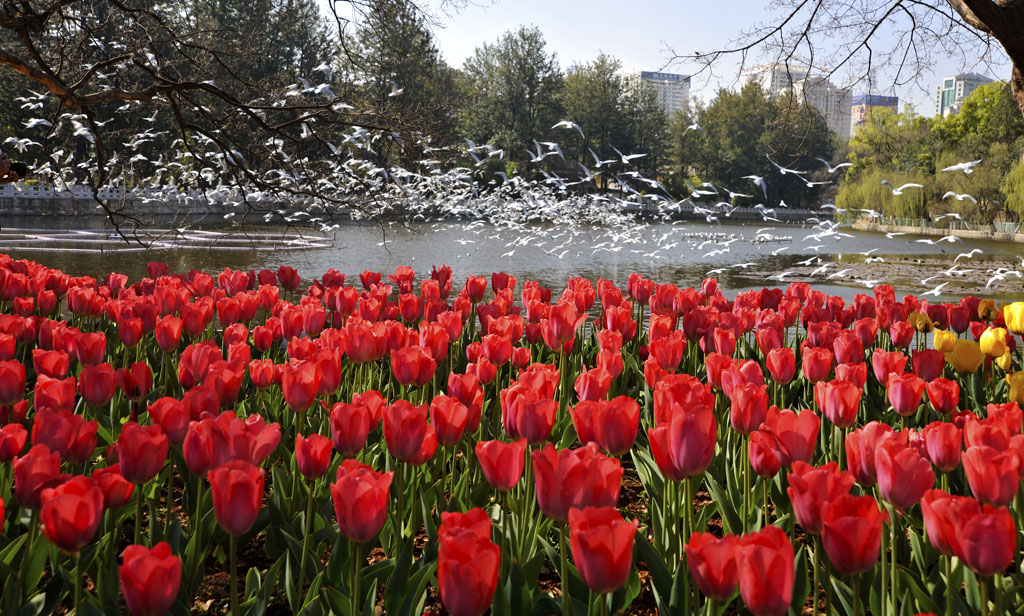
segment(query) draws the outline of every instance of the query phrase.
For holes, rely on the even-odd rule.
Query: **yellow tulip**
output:
[[[1003,310],[1004,314],[1004,318],[1007,328],[1011,333],[1019,335],[1024,333],[1024,302],[1015,302],[1004,306]]]
[[[928,333],[932,331],[934,324],[928,316],[922,313],[914,312],[909,315],[908,322],[919,332],[924,333]]]
[[[1011,401],[1015,401],[1019,404],[1024,404],[1024,371],[1019,371],[1012,374],[1007,374],[1006,379],[1010,387],[1010,392],[1009,396]]]
[[[952,352],[957,341],[956,335],[954,332],[938,329],[934,331],[933,347],[942,352],[947,353]]]
[[[1012,365],[1012,356],[1008,348],[1000,357],[995,360],[997,365],[1005,372],[1010,372]]]
[[[995,306],[995,301],[991,299],[984,299],[979,301],[978,310],[978,317],[986,322],[994,320],[998,316],[998,312]]]
[[[984,331],[979,339],[981,350],[984,354],[994,358],[1002,356],[1007,350],[1007,333],[1005,329],[1001,328],[991,328]]]
[[[960,373],[973,373],[978,371],[984,360],[984,356],[978,343],[971,340],[961,339],[955,341],[952,351],[947,354],[947,359],[956,371]]]

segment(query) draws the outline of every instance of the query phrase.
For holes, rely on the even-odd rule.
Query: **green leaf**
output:
[[[395,562],[394,569],[385,588],[384,600],[385,612],[397,614],[401,606],[409,578],[412,561],[412,541],[405,541]]]
[[[919,585],[917,576],[912,573],[902,566],[897,566],[897,572],[902,588],[910,591],[916,602],[916,608],[917,612],[929,612],[938,613],[943,610],[935,605],[929,593]]]
[[[742,524],[739,515],[731,498],[709,472],[705,477],[707,481],[707,485],[713,499],[718,505],[719,513],[721,514],[724,528],[727,533],[736,533],[742,531]]]

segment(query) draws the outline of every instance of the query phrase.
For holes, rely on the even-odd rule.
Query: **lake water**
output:
[[[728,293],[767,286],[787,287],[790,278],[783,282],[766,279],[772,274],[786,270],[811,257],[837,262],[829,271],[851,268],[844,278],[830,281],[819,275],[814,287],[847,297],[870,290],[856,281],[871,275],[862,252],[874,257],[929,256],[953,260],[956,254],[978,248],[985,252],[970,259],[974,268],[986,259],[1011,260],[1022,251],[1019,245],[973,240],[932,245],[917,242],[913,235],[889,239],[883,234],[838,228],[843,235],[813,237],[820,231],[799,225],[709,224],[701,222],[639,222],[628,228],[591,225],[559,226],[544,224],[514,227],[456,221],[424,223],[348,223],[331,232],[332,247],[324,249],[261,251],[237,245],[231,250],[218,247],[128,252],[72,252],[37,244],[12,246],[0,240],[0,250],[18,258],[28,258],[75,275],[101,275],[112,270],[127,274],[134,281],[145,275],[147,261],[163,260],[174,270],[275,269],[283,264],[295,267],[306,281],[333,267],[355,279],[356,274],[367,269],[388,273],[405,264],[426,275],[434,264],[452,266],[458,285],[470,273],[488,275],[499,270],[561,290],[569,277],[609,278],[624,288],[627,275],[636,271],[657,281],[694,286],[712,271]],[[5,226],[67,229],[69,220],[5,220]],[[924,287],[907,281],[885,280],[897,287],[897,294],[922,291]],[[253,233],[276,231],[297,235],[300,231],[253,226]]]

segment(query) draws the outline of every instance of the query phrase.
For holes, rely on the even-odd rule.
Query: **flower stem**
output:
[[[567,535],[566,530],[567,524],[564,523],[560,525],[559,531],[560,571],[562,594],[562,612],[563,616],[571,616],[572,612],[569,588],[568,556]]]
[[[953,595],[954,589],[952,586],[952,556],[944,556],[945,566],[946,587],[945,592],[946,604],[946,608],[945,612],[946,616],[954,616],[953,605]]]
[[[353,580],[352,603],[352,614],[359,614],[361,611],[361,564],[361,545],[352,541],[353,554],[352,555]]]
[[[231,612],[232,616],[239,616],[240,613],[238,600],[237,565],[237,539],[234,535],[230,535],[229,544],[230,578],[230,598]]]
[[[989,616],[988,588],[988,579],[979,579],[979,583],[981,594],[981,616]]]
[[[303,586],[305,579],[305,568],[310,538],[313,532],[312,523],[314,499],[315,487],[315,481],[310,484],[306,510],[305,525],[305,531],[303,541],[302,554],[299,565],[299,582],[297,588],[299,593],[303,593]]]
[[[74,614],[77,616],[81,614],[80,606],[81,604],[82,594],[81,555],[77,556],[74,571]]]
[[[853,612],[854,616],[860,616],[862,612],[861,597],[861,574],[854,574],[854,581]]]
[[[145,484],[136,484],[135,488],[136,498],[136,514],[134,534],[134,544],[141,545],[142,529],[143,492]]]

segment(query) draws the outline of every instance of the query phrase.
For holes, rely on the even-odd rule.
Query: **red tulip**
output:
[[[878,383],[885,384],[889,381],[890,375],[894,375],[898,376],[904,374],[907,362],[907,357],[902,352],[896,351],[889,352],[877,347],[873,352],[871,362],[874,375]]]
[[[820,347],[810,347],[803,351],[802,368],[804,378],[813,383],[826,380],[830,371],[833,357],[832,353],[829,349]]]
[[[667,422],[670,415],[674,411],[676,406],[688,410],[704,405],[715,407],[715,396],[712,392],[710,386],[703,383],[694,376],[685,374],[668,375],[658,381],[654,388],[653,403],[655,421],[656,425],[661,425]],[[710,367],[712,355],[708,355],[708,364]]]
[[[461,439],[466,428],[469,417],[469,412],[467,407],[455,398],[444,395],[437,395],[430,404],[430,413],[431,425],[436,435],[439,444],[446,447],[454,447]]]
[[[758,532],[746,535],[740,538],[740,546],[738,551],[739,579],[740,594],[744,603],[754,616],[780,616],[787,612],[791,601],[794,578],[794,554],[792,545],[783,530],[775,526],[768,526]]]
[[[317,434],[311,434],[308,438],[304,438],[300,435],[296,436],[295,454],[297,466],[300,472],[308,480],[318,479],[326,474],[330,465],[332,449],[332,441],[323,435]]]
[[[41,505],[41,492],[45,489],[55,485],[65,478],[60,472],[60,453],[52,452],[46,445],[36,444],[23,456],[13,458],[14,491],[20,505],[25,508],[37,511]]]
[[[56,350],[47,351],[37,348],[32,350],[33,364],[35,371],[38,375],[45,375],[52,378],[61,379],[66,376],[70,366],[70,359],[68,355],[62,351]]]
[[[42,533],[49,541],[66,553],[77,555],[81,549],[92,540],[102,520],[104,495],[102,491],[90,478],[83,476],[76,476],[56,487],[44,489],[41,494],[42,507],[39,516]]]
[[[961,461],[962,431],[952,423],[936,421],[926,426],[922,432],[929,460],[942,472],[950,472],[958,467]]]
[[[962,457],[964,469],[971,490],[975,497],[984,504],[996,507],[1007,506],[1018,492],[1020,459],[1014,451],[1001,452],[984,445],[967,447]]]
[[[936,378],[931,380],[926,384],[925,388],[927,392],[929,402],[935,411],[941,414],[949,414],[958,407],[960,390],[958,382],[943,378]]]
[[[375,472],[372,468],[353,459],[345,459],[337,471],[336,481],[330,485],[330,489],[340,533],[348,540],[358,543],[366,543],[375,537],[380,531],[383,525],[388,511],[389,491],[393,476],[392,472],[381,473]]]
[[[571,301],[560,301],[550,308],[549,318],[541,320],[544,342],[554,352],[562,352],[565,344],[574,339],[575,332],[587,319],[586,313],[580,314],[575,303]]]
[[[862,362],[853,364],[841,364],[837,365],[835,371],[836,379],[849,382],[853,384],[859,389],[863,388],[867,378],[867,364]]]
[[[673,373],[679,366],[682,361],[684,353],[686,349],[686,341],[684,332],[676,330],[651,342],[649,346],[651,356],[654,357],[662,369]]]
[[[894,438],[896,434],[891,427],[876,421],[872,421],[860,428],[851,432],[846,436],[844,445],[847,456],[847,464],[849,469],[853,474],[858,484],[866,487],[875,485],[877,478],[877,472],[875,462],[875,451],[886,439]]]
[[[1017,534],[1013,518],[1009,510],[1005,507],[993,508],[986,505],[968,517],[960,519],[959,537],[954,545],[957,557],[978,575],[987,576],[1003,572],[1010,566],[1016,555],[1016,540]]]
[[[103,492],[105,507],[112,510],[121,508],[130,501],[135,485],[127,480],[120,472],[120,466],[118,462],[110,466],[93,470],[92,479]]]
[[[215,516],[221,528],[232,536],[237,537],[247,533],[255,522],[261,506],[264,488],[264,480],[265,474],[263,470],[243,460],[233,460],[217,467],[209,472],[208,477],[210,484]]]
[[[78,389],[81,396],[88,405],[96,407],[104,406],[110,402],[116,392],[118,382],[117,375],[111,365],[107,363],[88,365],[84,366],[78,380]]]
[[[19,455],[23,449],[28,438],[28,432],[21,424],[11,423],[0,428],[0,463],[4,463],[9,462]]]
[[[782,447],[784,455],[783,466],[791,467],[793,462],[797,460],[811,462],[817,444],[820,427],[820,419],[814,411],[806,409],[798,413],[788,409],[781,410],[775,406],[771,406],[764,422],[758,430],[770,432]]]
[[[441,539],[447,536],[460,535],[465,531],[470,535],[489,540],[493,534],[489,515],[484,509],[478,507],[471,509],[464,513],[458,512],[441,512],[441,523],[437,531],[438,538]]]
[[[25,366],[20,362],[16,360],[9,360],[5,361],[0,361],[0,406],[6,406],[11,405],[23,398],[25,393]]]
[[[75,403],[76,380],[73,376],[58,380],[44,375],[39,375],[36,382],[33,403],[34,411],[49,410],[55,411],[64,410],[70,412],[74,409]]]
[[[142,319],[134,317],[119,319],[117,322],[119,339],[126,348],[133,348],[139,341],[143,334],[143,323]]]
[[[396,351],[391,351],[391,366],[394,377],[401,385],[410,385],[423,386],[433,378],[436,368],[436,362],[429,352],[422,346],[409,346]]]
[[[594,440],[606,451],[615,456],[621,456],[630,450],[634,444],[639,424],[640,412],[639,404],[628,396],[623,395],[608,401],[602,400],[598,402],[593,417],[593,430]]]
[[[182,319],[172,315],[168,315],[161,318],[157,321],[154,333],[158,347],[166,353],[176,352],[180,344],[181,337],[183,330],[183,323]]]
[[[582,401],[569,409],[578,442],[582,445],[592,441],[596,442],[596,438],[594,435],[594,417],[599,403],[592,401]]]
[[[168,438],[170,443],[176,446],[181,445],[187,433],[190,417],[188,411],[180,400],[172,397],[162,397],[149,404],[148,410],[151,421],[160,426]]]
[[[296,362],[290,362],[284,365],[282,370],[281,387],[286,402],[291,409],[298,412],[305,412],[313,403],[318,394],[320,373],[316,362],[304,360]]]
[[[964,443],[967,448],[984,445],[1002,452],[1010,447],[1011,437],[1011,429],[1000,417],[988,417],[980,420],[973,412],[969,411],[963,417],[963,433]]]
[[[879,509],[876,501],[870,495],[857,497],[849,494],[843,494],[823,506],[823,542],[825,550],[835,570],[844,575],[855,575],[871,569],[879,559],[883,521],[887,521],[888,515]]]
[[[782,457],[777,453],[778,447],[776,439],[768,432],[755,431],[750,434],[750,441],[748,451],[749,462],[757,475],[764,478],[774,477],[779,471],[782,465]]]
[[[659,467],[666,477],[676,481],[703,474],[711,463],[717,440],[717,423],[712,407],[705,405],[701,405],[690,409],[678,409],[669,417],[668,425],[661,425],[648,431],[652,452]]]
[[[925,491],[933,487],[935,478],[930,462],[922,457],[913,448],[894,449],[880,447],[875,450],[877,481],[880,497],[894,506],[900,513],[904,513],[920,500]]]
[[[467,529],[460,528],[439,535],[437,573],[440,596],[445,609],[453,616],[480,616],[488,610],[497,586],[501,557],[499,548],[487,537],[482,537]]]
[[[945,356],[942,352],[934,349],[913,350],[911,358],[912,371],[928,383],[941,376],[946,362]]]
[[[747,382],[733,386],[731,394],[731,412],[730,417],[732,428],[743,434],[747,435],[756,430],[765,419],[767,415],[768,403],[768,396],[765,386]]]
[[[908,417],[916,413],[920,405],[926,384],[920,377],[912,373],[897,374],[892,373],[885,382],[887,398],[895,411],[903,417]]]
[[[732,535],[726,535],[720,539],[709,533],[694,532],[685,547],[686,557],[689,571],[703,595],[714,601],[724,601],[733,595],[739,582],[739,571],[738,554],[740,545],[738,539]]]
[[[972,498],[960,496],[953,496],[941,490],[933,489],[925,492],[921,500],[921,507],[925,526],[929,540],[933,547],[941,553],[947,556],[953,556],[959,549],[957,545],[962,526],[962,521],[981,511],[981,504]]]
[[[334,447],[342,457],[355,457],[365,446],[368,435],[375,424],[370,408],[364,404],[338,402],[332,408],[330,415],[330,427]]]
[[[860,339],[853,331],[847,331],[836,337],[832,344],[835,358],[837,364],[843,364],[862,363],[864,360],[864,353],[863,344]]]
[[[81,364],[86,365],[97,364],[102,362],[105,355],[106,347],[106,338],[104,332],[95,332],[93,333],[80,333],[74,339],[74,352],[76,357]]]
[[[786,347],[781,347],[769,351],[766,358],[766,365],[774,381],[780,385],[785,385],[791,382],[795,375],[795,353],[792,348]]]
[[[523,384],[516,384],[501,392],[501,402],[503,421],[507,435],[515,440],[522,436],[532,444],[537,444],[546,440],[550,436],[558,409],[558,402]]]
[[[767,356],[772,350],[778,349],[783,347],[783,333],[781,327],[771,326],[765,326],[763,327],[759,325],[755,335],[757,344],[760,351],[763,356]]]
[[[854,478],[851,473],[839,470],[837,463],[831,462],[816,468],[802,461],[793,462],[793,470],[788,474],[789,485],[787,492],[791,501],[796,519],[804,531],[813,535],[820,535],[823,529],[822,512],[824,505],[835,500],[841,495],[849,493],[854,483]]]
[[[638,521],[627,522],[613,506],[601,507],[571,508],[569,513],[570,542],[573,559],[582,579],[594,593],[601,594],[613,592],[623,587],[628,579],[632,561],[632,552]]]
[[[819,410],[837,427],[846,428],[853,426],[856,422],[862,390],[851,382],[838,380],[830,381],[820,381],[815,384],[815,399],[819,406]]]
[[[523,473],[527,443],[525,439],[522,438],[514,442],[508,443],[496,440],[488,441],[478,441],[475,446],[475,453],[484,475],[490,485],[494,488],[501,491],[509,491],[518,483]]]
[[[130,545],[124,550],[122,563],[118,570],[122,589],[128,610],[132,616],[160,616],[169,612],[178,594],[181,579],[182,563],[179,557],[172,554],[170,545],[166,542],[159,542],[151,550],[141,545]]]
[[[890,326],[889,331],[890,338],[894,347],[901,348],[907,348],[912,340],[916,330],[908,321],[897,321]]]
[[[595,368],[588,370],[584,365],[581,369],[574,383],[574,388],[578,395],[580,400],[591,401],[595,401],[602,400],[606,397],[611,384],[612,375],[602,368]]]
[[[149,365],[144,362],[135,362],[127,369],[119,369],[117,372],[117,380],[124,395],[128,398],[137,402],[149,395],[153,382],[153,376]],[[81,387],[81,379],[79,384]]]
[[[570,507],[613,506],[617,503],[623,470],[617,459],[604,456],[598,452],[597,445],[592,443],[577,449],[557,451],[549,442],[544,448],[531,452],[536,483],[537,501],[542,512],[549,517],[563,522],[567,521]]]
[[[416,406],[405,400],[398,400],[384,408],[383,420],[385,441],[389,453],[400,460],[408,462],[415,458],[420,451],[428,432],[432,433],[427,423],[428,409],[427,405]]]
[[[120,467],[124,477],[133,483],[143,484],[156,476],[162,468],[168,456],[169,442],[167,436],[158,425],[142,426],[133,421],[129,421],[123,425],[117,442]]]

